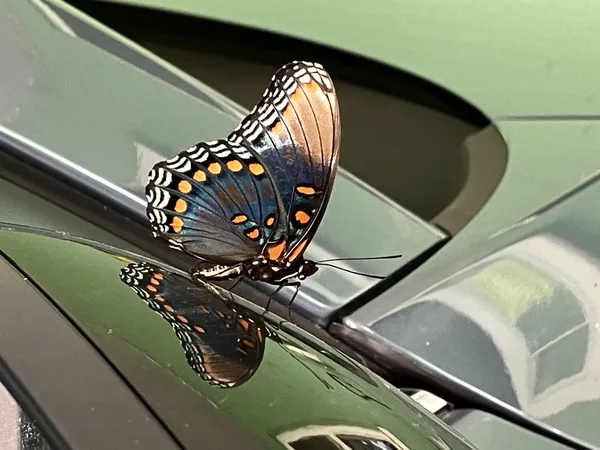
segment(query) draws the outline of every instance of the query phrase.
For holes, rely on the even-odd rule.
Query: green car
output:
[[[407,2],[376,4],[323,5],[291,4],[279,11],[267,4],[206,4],[165,12],[165,5],[123,6],[119,2],[40,0],[10,0],[0,5],[0,146],[2,284],[6,294],[0,348],[3,420],[11,448],[325,448],[330,449],[483,448],[593,448],[600,444],[595,418],[595,297],[598,244],[596,237],[597,169],[592,54],[594,10],[561,5],[553,7],[468,4],[460,15],[456,5]],[[306,281],[292,306],[286,289],[268,302],[270,291],[260,284],[242,283],[233,292],[192,282],[186,272],[194,261],[167,248],[150,236],[143,192],[151,165],[201,140],[217,139],[228,134],[258,99],[273,71],[283,63],[299,58],[323,62],[335,80],[342,111],[342,165],[325,218],[307,253],[312,259],[402,254],[402,258],[348,264],[347,269],[384,275],[382,282],[324,269]],[[191,336],[188,315],[175,313],[184,306],[214,319]],[[179,302],[165,310],[160,289]],[[141,43],[145,48],[119,35],[111,27]]]

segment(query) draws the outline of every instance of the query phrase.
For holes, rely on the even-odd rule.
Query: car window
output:
[[[0,384],[0,447],[4,450],[51,450],[52,448],[47,442],[35,424],[25,413],[4,386]]]

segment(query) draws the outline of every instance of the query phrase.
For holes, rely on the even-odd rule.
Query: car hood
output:
[[[600,445],[600,435],[595,419],[600,403],[600,385],[598,381],[600,361],[600,237],[598,233],[600,194],[600,176],[596,176],[562,198],[546,206],[513,227],[497,235],[438,270],[419,272],[345,320],[347,327],[363,330],[373,339],[387,342],[435,366],[441,380],[451,376],[498,400],[507,408],[515,408],[545,423],[554,433],[567,434],[596,446]]]
[[[462,438],[403,394],[335,350],[286,323],[278,324],[251,314],[252,305],[238,298],[232,303],[223,302],[215,311],[226,311],[233,304],[240,316],[249,317],[262,324],[266,337],[251,375],[239,385],[220,388],[209,384],[192,369],[169,321],[149,307],[122,277],[125,268],[143,262],[163,271],[164,279],[172,280],[166,298],[179,288],[191,293],[194,285],[183,273],[157,262],[95,243],[58,239],[54,233],[11,230],[0,230],[0,247],[3,253],[32,281],[53,300],[55,304],[104,354],[188,448],[207,445],[216,448],[288,448],[292,442],[317,436],[353,436],[362,440],[393,442],[397,449],[466,449],[471,448]],[[227,331],[207,327],[203,333],[211,354],[204,353],[206,361],[229,352],[222,338]],[[194,298],[199,308],[210,307],[200,290],[200,295]]]

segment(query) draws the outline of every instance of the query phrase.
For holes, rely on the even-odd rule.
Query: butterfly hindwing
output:
[[[147,263],[132,263],[122,269],[120,275],[123,282],[132,288],[145,303],[170,323],[184,350],[188,364],[205,380],[218,387],[235,387],[247,381],[255,372],[262,359],[266,329],[260,319],[249,314],[241,314],[226,303],[225,299],[215,287],[200,281],[193,282],[179,275],[165,271]]]
[[[340,120],[338,103],[332,80],[320,64],[296,61],[283,66],[273,77],[270,84],[259,103],[227,139],[232,142],[245,146],[255,152],[266,167],[273,181],[283,207],[282,216],[285,221],[283,234],[279,242],[286,240],[280,256],[292,260],[301,255],[307,244],[313,236],[322,217],[329,198],[338,164],[340,139]]]
[[[147,212],[155,236],[160,236],[169,240],[172,246],[216,263],[233,264],[249,259],[260,254],[262,247],[272,232],[278,209],[274,188],[262,165],[253,154],[239,145],[223,140],[200,143],[168,160],[157,163],[150,173],[146,193],[148,203]]]

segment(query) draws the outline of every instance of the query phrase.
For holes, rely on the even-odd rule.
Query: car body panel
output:
[[[4,259],[0,257],[0,280],[2,284],[2,297],[0,301],[2,337],[0,348],[1,367],[0,378],[12,395],[35,421],[53,448],[120,449],[140,447],[151,449],[177,450],[181,448],[147,407],[97,351],[36,287],[34,283]]]
[[[1,4],[0,53],[7,63],[0,65],[0,81],[9,95],[0,107],[0,132],[5,152],[72,184],[75,189],[87,191],[141,223],[146,224],[144,188],[148,172],[154,163],[167,158],[201,140],[209,140],[224,136],[236,126],[242,116],[242,110],[219,94],[89,18],[74,8],[60,1],[40,0],[29,2],[13,0]],[[409,263],[446,238],[444,233],[416,217],[341,169],[338,175],[329,207],[315,239],[306,255],[315,259],[402,254],[403,259],[343,264],[351,269],[386,275]],[[305,283],[305,288],[294,303],[294,308],[324,326],[338,309],[375,284],[374,280],[325,267]],[[288,289],[283,297],[289,300],[293,290]],[[363,210],[357,215],[357,204]]]
[[[268,448],[280,448],[291,432],[309,434],[332,426],[361,427],[367,435],[372,432],[391,434],[409,448],[429,449],[440,448],[465,449],[472,448],[455,432],[373,374],[322,343],[316,347],[315,340],[303,340],[301,331],[294,335],[280,328],[275,331],[282,341],[267,340],[263,359],[255,374],[239,387],[220,389],[207,384],[187,364],[182,350],[169,324],[147,307],[131,289],[119,279],[120,270],[133,260],[144,260],[129,253],[121,254],[117,249],[56,238],[54,233],[38,234],[20,231],[0,231],[0,247],[24,273],[55,301],[57,305],[98,347],[149,404],[186,447],[209,444],[212,434],[228,434],[245,448],[253,448],[253,443]]]
[[[307,3],[291,3],[279,8],[264,0],[246,4],[229,1],[206,1],[200,3],[188,0],[168,2],[161,0],[91,0],[95,3],[127,4],[184,14],[253,28],[316,43],[363,57],[421,77],[461,98],[490,118],[490,126],[466,139],[467,146],[488,145],[489,136],[506,144],[508,155],[507,169],[496,190],[468,224],[441,250],[421,266],[419,270],[443,266],[457,254],[518,221],[600,170],[595,144],[600,136],[600,102],[598,81],[582,74],[596,72],[599,63],[592,52],[599,33],[591,24],[598,20],[598,11],[587,2],[553,3],[553,8],[535,4],[514,6],[511,2],[461,2],[451,5],[443,1],[381,0],[367,4],[356,0],[342,4],[335,1],[322,5],[312,0]],[[451,215],[454,207],[452,203],[441,215]],[[462,3],[466,3],[463,15],[455,13]],[[530,22],[530,17],[535,17],[534,25],[516,25]],[[460,193],[456,201],[465,201]],[[312,12],[319,10],[318,19]]]
[[[597,380],[600,358],[597,350],[600,322],[598,307],[600,240],[597,232],[600,215],[595,207],[600,201],[600,177],[596,175],[575,190],[448,264],[436,273],[419,273],[386,292],[373,303],[344,319],[345,325],[354,330],[363,330],[373,339],[381,338],[421,358],[446,373],[545,423],[556,433],[573,436],[594,445],[600,445],[600,434],[592,422],[600,396]]]

